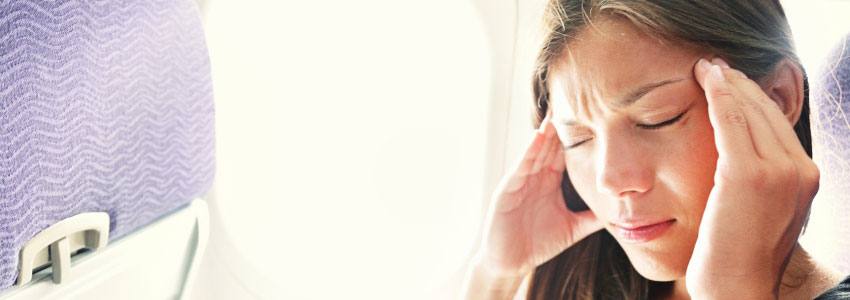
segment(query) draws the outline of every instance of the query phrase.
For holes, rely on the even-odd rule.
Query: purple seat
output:
[[[842,139],[828,139],[824,141],[829,149],[836,149],[842,151],[850,151],[850,116],[846,113],[850,112],[850,66],[850,49],[848,43],[850,36],[846,36],[832,51],[826,61],[826,66],[820,76],[821,89],[816,90],[817,97],[814,99],[819,108],[818,118],[823,132]]]
[[[0,0],[0,290],[15,284],[20,248],[37,233],[60,220],[85,212],[106,212],[109,216],[109,240],[115,240],[184,206],[208,190],[214,175],[214,115],[208,53],[197,6],[192,0],[128,0],[98,1]]]
[[[850,45],[850,35],[841,40],[824,62],[824,68],[819,71],[819,79],[813,87],[812,99],[817,127],[813,136],[816,146],[821,147],[815,149],[815,157],[821,169],[821,187],[816,200],[813,204],[813,211],[809,224],[818,230],[817,234],[829,239],[830,243],[812,242],[817,251],[834,267],[845,274],[850,272],[850,253],[845,249],[850,249],[850,240],[845,239],[850,233],[850,227],[848,227],[850,206],[847,196],[850,191]]]

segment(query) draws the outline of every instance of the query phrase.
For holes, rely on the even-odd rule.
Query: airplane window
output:
[[[510,57],[495,61],[491,34],[485,27],[478,6],[468,1],[368,1],[209,1],[205,20],[211,55],[216,104],[218,165],[214,196],[216,209],[232,250],[220,257],[256,279],[242,279],[245,289],[258,296],[282,299],[398,298],[412,291],[438,285],[463,265],[473,243],[486,193],[484,186],[485,174],[492,159],[488,144],[492,120],[494,85],[510,85],[510,81],[495,82],[492,70],[510,65]]]

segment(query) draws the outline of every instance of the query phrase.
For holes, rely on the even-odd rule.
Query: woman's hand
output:
[[[723,60],[715,59],[713,65],[704,59],[699,62],[694,71],[697,80],[705,91],[718,154],[714,185],[706,205],[694,251],[687,269],[686,285],[693,298],[722,298],[730,296],[741,299],[775,299],[778,295],[779,282],[799,236],[812,200],[818,189],[819,171],[800,143],[789,121],[776,103],[765,94],[759,86],[739,71],[729,68]]]
[[[481,247],[475,258],[474,267],[481,276],[496,279],[522,278],[537,266],[549,260],[573,244],[590,234],[603,228],[601,224],[590,211],[575,213],[566,208],[561,186],[565,164],[563,147],[547,115],[517,166],[502,179],[492,196]],[[466,294],[475,293],[469,290]]]

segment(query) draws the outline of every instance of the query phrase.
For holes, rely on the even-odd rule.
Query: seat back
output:
[[[13,285],[17,277],[21,247],[42,230],[65,219],[87,212],[103,212],[109,215],[109,241],[115,240],[184,206],[210,188],[214,172],[213,106],[208,54],[198,10],[192,0],[118,0],[98,1],[0,0],[0,290]]]
[[[846,213],[850,210],[850,174],[850,42],[850,35],[840,41],[831,52],[816,75],[812,87],[813,131],[814,157],[821,171],[821,183],[819,192],[812,206],[812,212],[804,241],[811,245],[811,251],[845,274],[850,273],[850,242],[846,237],[850,235],[850,214]]]

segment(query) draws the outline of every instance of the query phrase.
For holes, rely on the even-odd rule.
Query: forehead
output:
[[[627,96],[636,89],[645,85],[677,78],[692,78],[692,67],[701,54],[692,47],[687,47],[679,43],[663,41],[645,34],[626,21],[615,19],[601,19],[583,29],[573,38],[551,67],[549,88],[553,107],[559,110],[585,110],[595,106],[610,107],[613,102]]]

